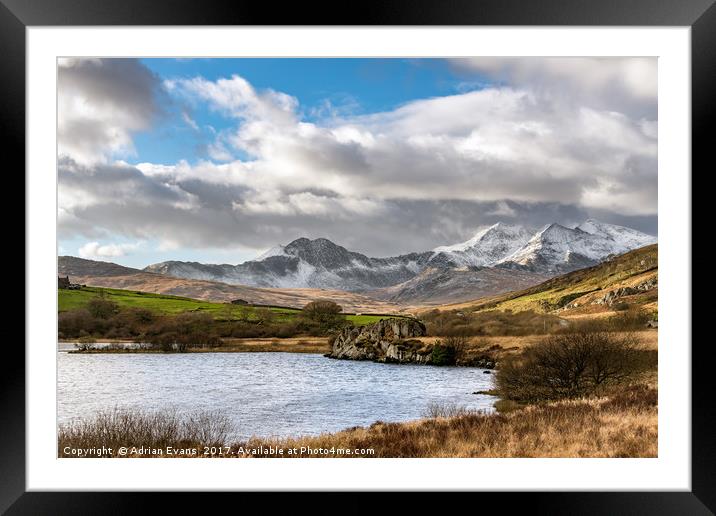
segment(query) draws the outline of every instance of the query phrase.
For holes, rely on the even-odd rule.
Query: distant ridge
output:
[[[477,232],[471,239],[454,245],[437,247],[431,251],[415,252],[388,258],[373,258],[351,251],[324,238],[299,238],[284,246],[276,246],[254,260],[235,265],[228,264],[216,265],[193,262],[168,261],[150,265],[144,271],[180,278],[218,281],[231,284],[270,288],[325,288],[356,292],[380,291],[381,296],[392,289],[396,299],[406,300],[407,293],[398,293],[394,287],[405,283],[414,292],[420,291],[420,298],[431,295],[427,285],[416,285],[422,275],[427,282],[436,285],[436,276],[449,277],[453,289],[469,296],[468,284],[486,286],[488,275],[494,279],[504,276],[506,286],[510,277],[503,271],[518,270],[525,274],[514,275],[520,288],[527,285],[521,281],[534,281],[597,264],[608,257],[656,242],[656,238],[633,229],[588,219],[574,229],[552,223],[535,232],[522,226],[498,223]],[[426,275],[425,271],[434,269],[443,271]],[[468,273],[458,272],[467,266]],[[500,269],[487,272],[485,268]],[[465,279],[463,285],[457,277]]]
[[[58,261],[58,273],[62,276],[68,275],[73,283],[79,283],[97,287],[116,288],[143,292],[174,295],[196,299],[220,302],[230,302],[236,299],[241,299],[252,304],[269,305],[301,308],[311,301],[318,299],[329,299],[338,302],[346,312],[395,313],[399,307],[387,301],[377,301],[361,294],[341,291],[314,289],[268,289],[238,285],[230,285],[218,282],[171,277],[122,266],[111,262],[96,261],[69,256],[59,256]]]

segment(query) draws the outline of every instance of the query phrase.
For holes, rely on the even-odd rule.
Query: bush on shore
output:
[[[173,315],[154,313],[146,309],[120,307],[115,303],[99,296],[89,302],[87,307],[58,313],[58,335],[64,339],[92,338],[97,339],[128,339],[156,344],[158,348],[168,350],[173,347],[212,347],[220,345],[222,338],[286,338],[306,335],[319,336],[330,335],[346,323],[345,316],[335,311],[334,307],[327,307],[328,313],[323,313],[325,306],[319,303],[314,312],[310,308],[303,317],[282,321],[268,308],[247,308],[245,317],[234,318],[221,314],[222,318],[215,318],[204,312],[189,312]],[[331,303],[340,311],[340,306]]]
[[[432,402],[434,403],[429,403],[423,415],[426,418],[447,418],[476,414],[479,412],[472,410],[458,404],[442,403]]]
[[[436,366],[455,365],[456,361],[456,352],[454,348],[450,346],[442,344],[441,341],[436,341],[432,348],[431,355],[431,364]]]
[[[634,335],[603,332],[576,332],[578,333],[551,335],[541,342],[527,348],[520,354],[507,357],[501,363],[496,376],[497,388],[502,398],[522,402],[532,403],[569,398],[576,398],[604,393],[611,386],[626,382],[648,366],[648,361],[651,354],[644,349]]]
[[[204,446],[214,447],[226,445],[233,429],[228,417],[219,412],[199,412],[182,415],[176,411],[168,410],[154,412],[116,408],[98,413],[93,418],[64,425],[60,425],[58,433],[58,457],[74,456],[67,449],[91,449],[112,448],[112,457],[120,457],[118,450],[122,447],[141,447],[159,449],[165,449],[169,446],[176,448],[193,448],[202,451]]]

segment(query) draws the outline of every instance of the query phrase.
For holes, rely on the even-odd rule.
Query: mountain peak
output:
[[[497,267],[501,270],[508,268],[548,275],[593,265],[609,256],[655,243],[657,238],[632,229],[588,219],[574,229],[558,223],[549,224],[536,231],[501,221],[481,228],[469,240],[453,245],[437,247],[431,251],[384,258],[371,258],[360,253],[350,251],[326,238],[297,238],[285,246],[275,246],[255,259],[235,266],[225,265],[210,265],[185,262],[165,262],[147,267],[149,271],[172,276],[219,281],[263,287],[309,288],[333,288],[356,291],[393,286],[408,280],[428,269],[465,271],[465,269]]]
[[[558,223],[552,223],[547,225],[540,231],[536,234],[534,238],[541,238],[562,237],[572,235],[576,232],[576,229],[572,229],[562,225]]]
[[[591,234],[596,234],[608,227],[622,227],[615,225],[604,223],[596,219],[590,218],[581,223],[576,228],[584,231]]]
[[[502,262],[513,263],[537,270],[552,272],[582,267],[597,263],[610,255],[618,254],[657,242],[655,238],[635,230],[605,223],[593,219],[589,219],[573,229],[557,223],[546,225],[521,249]]]
[[[657,239],[656,237],[631,228],[602,222],[594,219],[588,219],[575,228],[595,236],[601,237],[609,241],[614,242],[617,247],[617,252],[624,252],[628,250],[637,248],[656,243]]]
[[[327,269],[350,265],[355,258],[359,258],[364,257],[357,253],[353,253],[325,238],[310,239],[303,237],[293,241],[284,247],[285,254],[291,256],[301,259],[311,266],[316,267],[329,268]]]
[[[432,262],[443,262],[461,266],[485,266],[493,264],[515,252],[525,244],[530,238],[530,233],[521,226],[507,224],[499,222],[477,232],[471,239],[455,245],[438,247],[433,250]]]
[[[312,240],[305,237],[301,237],[291,242],[283,248],[287,251],[294,250],[323,250],[330,249],[347,251],[342,247],[325,238],[317,238]]]

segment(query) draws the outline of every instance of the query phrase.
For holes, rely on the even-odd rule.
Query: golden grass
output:
[[[525,336],[478,336],[468,337],[469,340],[467,350],[473,350],[484,349],[485,347],[498,346],[504,350],[520,350],[524,348],[540,342],[545,339],[548,335],[527,335]],[[630,333],[636,336],[641,344],[648,349],[658,349],[658,330],[654,329],[635,332],[624,332]],[[442,337],[419,337],[417,339],[425,343],[433,343]],[[623,332],[615,332],[619,334]]]
[[[157,457],[178,456],[169,449],[187,450],[180,457],[377,457],[381,458],[476,457],[492,458],[525,457],[658,457],[657,390],[648,384],[625,386],[609,396],[528,406],[497,414],[472,413],[459,410],[445,413],[456,414],[451,417],[436,417],[403,423],[380,423],[313,437],[278,439],[251,439],[247,442],[230,444],[227,440],[230,430],[227,418],[219,413],[196,413],[183,418],[172,412],[145,413],[115,410],[98,414],[96,418],[59,427],[58,457]],[[309,450],[367,450],[367,453],[352,454],[303,452]],[[100,455],[78,455],[77,451],[106,450]],[[206,446],[220,449],[219,453],[206,454]],[[284,451],[280,456],[270,449]],[[300,451],[291,455],[291,449]]]
[[[327,337],[294,337],[290,338],[231,338],[225,339],[221,347],[189,348],[186,353],[237,352],[283,352],[317,354],[325,354],[330,352],[331,348]],[[468,337],[468,343],[466,351],[483,351],[497,345],[491,352],[498,356],[503,353],[517,352],[527,347],[542,341],[546,335],[528,335],[526,336],[490,336]],[[645,348],[651,350],[658,350],[658,329],[633,332]],[[82,351],[82,353],[162,353],[157,350],[108,350]],[[431,345],[441,337],[416,337],[426,345]],[[119,339],[99,339],[98,342],[109,342],[113,343],[132,342],[134,340]]]
[[[517,408],[511,405],[508,412],[493,414],[455,410],[434,410],[432,415],[452,417],[434,417],[403,423],[375,423],[369,427],[358,427],[331,434],[310,437],[279,439],[254,438],[242,443],[230,443],[227,438],[230,432],[228,419],[220,413],[196,413],[184,418],[173,412],[151,412],[115,410],[97,414],[96,418],[59,427],[58,457],[92,457],[92,454],[77,455],[78,451],[110,448],[100,457],[170,457],[169,448],[188,450],[181,457],[371,457],[394,458],[431,457],[658,457],[656,370],[652,375],[643,379],[644,383],[620,387],[604,397],[554,402]],[[304,452],[303,450],[332,450],[370,450],[366,453],[348,455]],[[220,448],[220,453],[206,454],[206,446]],[[271,448],[285,451],[282,455],[270,452]],[[292,455],[288,450],[301,450]],[[152,449],[164,451],[159,455]]]
[[[244,352],[283,352],[324,354],[330,352],[331,348],[326,337],[300,337],[296,338],[271,338],[235,339],[226,339],[220,348],[202,350],[198,349],[195,351]]]
[[[331,434],[295,439],[254,439],[245,444],[246,448],[256,449],[262,447],[309,449],[373,449],[372,457],[483,457],[487,458],[524,457],[658,457],[657,408],[657,391],[644,385],[631,387],[611,397],[557,402],[540,406],[530,406],[504,414],[489,415],[474,414],[448,418],[434,418],[405,423],[377,423],[367,428],[357,428]],[[324,457],[345,457],[342,455],[320,455]]]
[[[327,337],[294,337],[290,338],[229,338],[223,339],[222,345],[217,347],[204,347],[188,348],[184,353],[256,352],[283,352],[317,354],[327,354],[331,349]],[[80,351],[73,350],[69,353],[165,353],[157,349],[109,349],[103,349]],[[97,339],[97,342],[117,344],[136,342],[132,339],[104,339]],[[76,339],[62,340],[62,342],[76,342]]]

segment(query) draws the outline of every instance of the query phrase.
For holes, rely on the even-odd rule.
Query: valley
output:
[[[177,278],[107,263],[60,257],[60,270],[85,286],[58,289],[61,351],[63,366],[70,378],[82,374],[80,368],[88,366],[110,378],[132,378],[164,371],[158,384],[172,390],[200,371],[233,371],[220,383],[224,401],[236,395],[233,373],[243,363],[242,375],[260,374],[262,379],[240,387],[266,400],[263,377],[277,378],[281,385],[304,384],[307,408],[293,413],[296,423],[286,428],[283,417],[267,419],[266,403],[255,406],[262,416],[205,422],[236,429],[221,441],[229,452],[251,446],[346,446],[368,441],[380,457],[434,456],[436,424],[449,436],[438,446],[444,456],[655,456],[658,339],[658,246],[654,244],[604,258],[600,263],[562,274],[536,273],[525,268],[469,266],[427,268],[411,280],[395,286],[361,293],[318,289],[281,289],[238,286],[205,280]],[[551,359],[559,348],[564,363],[577,359],[580,339],[591,344],[588,370],[605,366],[617,376],[591,386],[589,373],[577,383],[576,391],[549,390],[543,380],[520,370]],[[131,420],[143,425],[146,417],[159,426],[167,415],[118,410],[88,413],[83,428],[60,425],[60,454],[71,444],[95,442],[95,425],[117,426]],[[364,373],[386,384],[377,391],[371,382],[360,387],[376,404],[366,416],[361,405],[353,407],[339,386],[361,384]],[[585,427],[591,436],[605,420],[623,420],[627,434],[599,430],[606,445],[571,450],[572,443],[586,443]],[[156,397],[136,382],[122,380],[127,399]],[[524,424],[543,438],[540,448],[523,447]],[[88,399],[73,386],[86,383],[71,381],[62,387],[67,399]],[[238,294],[250,299],[283,300],[294,305],[270,306],[231,297]],[[475,448],[472,444],[496,433],[503,436],[487,447]],[[414,400],[427,397],[433,400],[421,414]],[[636,428],[647,429],[647,436],[622,438]],[[176,436],[195,447],[202,447],[200,438]],[[387,386],[401,378],[401,397]],[[373,422],[388,405],[387,423]],[[332,402],[353,408],[335,414]],[[563,423],[558,430],[551,422],[557,413]],[[202,298],[166,292],[198,293]],[[278,438],[252,437],[270,432]],[[62,408],[63,418],[75,412]],[[359,311],[376,307],[387,311]],[[134,354],[142,360],[124,360]],[[98,383],[92,391],[107,389]],[[417,392],[404,390],[409,383]],[[550,374],[564,374],[558,367]],[[102,286],[133,286],[125,289]]]

